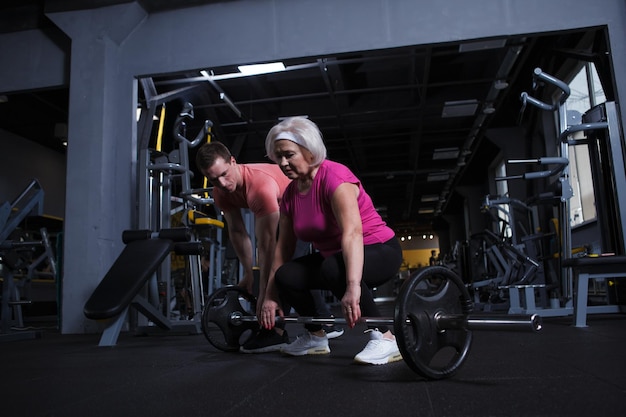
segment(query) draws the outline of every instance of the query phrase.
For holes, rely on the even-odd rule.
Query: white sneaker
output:
[[[328,339],[333,339],[341,336],[344,334],[344,330],[341,328],[337,327],[333,325],[334,326],[323,326],[323,330],[324,330],[326,334]]]
[[[402,358],[395,340],[384,338],[382,333],[376,329],[367,329],[366,333],[370,332],[370,340],[362,351],[354,357],[354,361],[359,363],[379,365],[402,360]]]
[[[330,350],[327,336],[316,336],[307,331],[302,335],[297,337],[295,341],[283,347],[280,352],[294,356],[302,356],[310,354],[312,355],[319,354],[326,354],[330,353]]]

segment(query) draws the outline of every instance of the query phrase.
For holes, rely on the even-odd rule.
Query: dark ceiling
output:
[[[213,121],[216,138],[230,146],[240,162],[264,161],[264,136],[281,116],[306,115],[320,126],[328,149],[329,158],[346,164],[360,177],[381,213],[397,231],[431,231],[441,214],[455,211],[455,186],[486,182],[486,169],[499,150],[483,137],[488,128],[517,126],[520,122],[520,93],[532,89],[531,75],[534,67],[541,67],[548,71],[558,69],[573,52],[588,52],[601,29],[587,30],[409,47],[284,60],[286,71],[254,76],[237,76],[237,67],[198,68],[182,73],[142,78],[140,103],[155,113],[164,101],[169,112],[177,112],[184,101],[194,104],[195,120],[187,129],[195,132],[206,118]],[[0,127],[64,153],[60,138],[67,120],[68,90],[63,88],[50,91],[32,91],[6,95],[9,101],[0,104]],[[0,9],[0,27],[14,31],[49,25],[43,14],[44,9],[77,7],[77,1],[4,2]],[[143,1],[149,12],[205,3],[197,0]],[[9,14],[30,4],[30,25],[19,25]],[[156,129],[138,130],[147,144]],[[102,0],[92,3],[107,4],[123,2]],[[175,116],[168,113],[165,117],[170,120]]]

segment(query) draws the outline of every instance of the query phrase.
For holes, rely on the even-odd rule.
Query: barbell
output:
[[[466,286],[454,272],[442,266],[431,266],[416,271],[403,283],[395,302],[394,317],[362,317],[360,323],[367,325],[387,325],[393,327],[399,349],[404,360],[413,371],[428,379],[440,379],[452,377],[460,368],[468,356],[472,341],[472,330],[506,330],[538,332],[542,327],[541,317],[535,314],[521,315],[472,314],[473,304]],[[219,350],[235,353],[260,327],[254,314],[256,299],[240,287],[231,286],[219,289],[208,298],[202,314],[202,330],[208,341]],[[344,318],[277,317],[277,322],[292,323],[347,324]]]

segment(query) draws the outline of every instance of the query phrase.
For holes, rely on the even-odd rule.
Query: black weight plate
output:
[[[228,286],[216,290],[208,299],[205,305],[202,316],[202,331],[209,342],[215,347],[220,350],[228,352],[237,352],[243,344],[259,330],[259,324],[255,321],[250,322],[244,321],[237,323],[231,321],[231,313],[238,312],[245,316],[254,316],[256,307],[256,298],[248,293],[242,288],[234,286]]]
[[[403,285],[396,300],[394,323],[395,334],[402,357],[413,371],[429,379],[441,379],[450,377],[456,373],[466,358],[472,341],[472,332],[465,329],[450,329],[443,331],[438,330],[435,318],[436,314],[467,314],[463,307],[471,304],[469,293],[461,280],[451,271],[445,267],[433,266],[416,271]]]

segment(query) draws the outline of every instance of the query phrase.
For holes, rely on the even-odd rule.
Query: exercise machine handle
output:
[[[522,92],[520,98],[523,103],[523,109],[527,102],[543,110],[550,111],[556,110],[558,106],[564,104],[570,94],[570,89],[567,84],[551,75],[544,72],[539,68],[535,68],[533,72],[533,90],[537,89],[541,81],[551,84],[561,90],[561,94],[558,101],[552,104],[548,104],[531,96],[526,92]]]
[[[174,136],[176,141],[179,142],[187,141],[188,147],[193,148],[200,144],[203,140],[211,131],[213,124],[210,120],[205,120],[203,127],[192,142],[183,135],[185,135],[186,125],[185,120],[194,118],[193,104],[186,102],[177,117],[174,124]]]
[[[608,122],[594,122],[592,123],[585,123],[578,125],[570,126],[560,134],[559,140],[564,143],[576,145],[576,140],[570,140],[569,136],[573,133],[581,131],[586,131],[606,129],[608,128]]]
[[[553,169],[526,173],[519,175],[508,176],[495,178],[496,181],[501,181],[505,180],[518,179],[530,180],[546,178],[559,174],[560,175],[569,163],[569,159],[562,157],[542,157],[534,159],[510,160],[506,161],[510,164],[521,163],[535,163],[543,165],[557,165]]]

